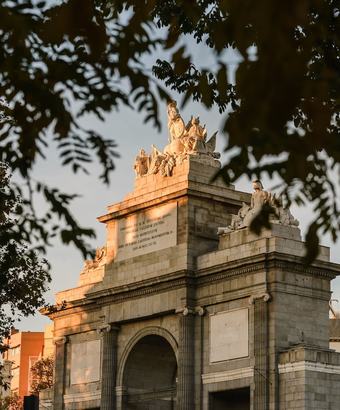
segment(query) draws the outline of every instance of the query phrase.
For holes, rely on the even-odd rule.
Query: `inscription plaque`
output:
[[[71,361],[70,384],[77,384],[88,383],[100,380],[100,365],[101,345],[100,340],[89,341],[80,343],[76,343],[71,345]]]
[[[177,245],[177,203],[174,202],[130,215],[126,218],[118,219],[117,230],[117,238],[116,242],[117,250],[115,259],[119,261],[170,247]]]
[[[248,309],[245,308],[226,312],[220,312],[210,316],[210,362],[216,362],[238,358],[244,357],[248,356]]]

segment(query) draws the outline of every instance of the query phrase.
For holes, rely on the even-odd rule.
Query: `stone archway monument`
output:
[[[240,409],[245,410],[303,410],[326,407],[332,410],[338,410],[340,399],[340,355],[329,349],[328,302],[330,298],[330,282],[339,272],[339,266],[329,262],[329,249],[321,246],[318,259],[308,267],[303,264],[304,247],[297,221],[278,199],[264,189],[260,181],[254,181],[252,194],[241,192],[214,177],[220,166],[219,155],[215,151],[216,133],[209,137],[205,126],[194,116],[185,124],[174,101],[168,104],[169,139],[162,150],[153,145],[148,153],[144,148],[138,151],[134,165],[136,177],[134,190],[119,203],[108,206],[106,214],[97,219],[107,227],[107,240],[103,247],[99,248],[94,261],[87,261],[80,275],[78,287],[58,293],[56,308],[49,316],[54,320],[56,344],[56,377],[54,391],[54,410],[100,409],[135,410],[153,409],[200,410]],[[271,228],[257,236],[249,230],[249,224],[264,203],[274,208]]]

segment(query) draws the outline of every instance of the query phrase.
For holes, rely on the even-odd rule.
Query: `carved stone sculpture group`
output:
[[[99,267],[100,266],[105,264],[106,260],[106,247],[104,246],[96,249],[95,258],[91,260],[85,260],[84,263],[83,272],[89,271]]]
[[[261,210],[263,205],[267,203],[272,207],[274,212],[271,218],[271,222],[277,223],[288,226],[298,226],[299,222],[292,215],[289,208],[283,206],[281,199],[270,193],[264,190],[261,181],[255,180],[253,183],[253,191],[251,199],[251,204],[249,205],[243,202],[242,206],[239,210],[237,215],[232,216],[231,224],[227,227],[222,227],[218,228],[218,234],[222,234],[249,226],[252,221]]]
[[[205,127],[201,125],[198,117],[192,117],[186,126],[180,114],[175,101],[170,101],[167,106],[169,137],[169,143],[162,152],[152,144],[152,150],[150,155],[146,153],[144,149],[141,149],[135,160],[134,169],[137,177],[141,177],[153,174],[160,174],[163,176],[171,176],[173,169],[177,164],[181,164],[190,155],[198,156],[202,159],[215,162],[221,155],[215,151],[216,145],[216,133],[213,134],[211,138],[207,141],[207,131]]]

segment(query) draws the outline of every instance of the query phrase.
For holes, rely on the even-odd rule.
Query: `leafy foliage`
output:
[[[11,393],[11,394],[5,397],[4,398],[0,397],[0,410],[21,410],[23,407],[23,400],[15,393]]]
[[[81,119],[89,113],[103,120],[105,113],[124,105],[133,107],[144,113],[145,121],[150,121],[159,129],[158,102],[169,97],[161,83],[183,95],[183,105],[193,98],[209,108],[216,104],[225,119],[224,130],[227,137],[226,150],[232,157],[220,172],[228,183],[236,180],[242,175],[259,178],[264,174],[281,177],[280,191],[289,202],[314,203],[315,219],[308,233],[310,261],[317,250],[317,233],[328,231],[336,238],[340,223],[334,178],[339,178],[340,142],[339,134],[340,44],[340,12],[337,0],[308,0],[277,2],[262,0],[256,2],[229,0],[66,0],[60,3],[19,0],[1,2],[0,91],[8,104],[3,104],[0,134],[1,159],[26,181],[28,194],[24,196],[23,211],[32,226],[32,234],[41,239],[43,249],[53,235],[58,235],[67,243],[73,242],[85,255],[91,252],[86,240],[94,232],[79,227],[69,210],[70,196],[66,196],[68,203],[63,205],[64,194],[49,187],[39,190],[40,182],[35,186],[30,185],[30,173],[38,157],[43,157],[52,137],[57,145],[61,163],[75,172],[87,172],[90,162],[97,161],[102,165],[101,179],[108,184],[117,154],[115,142],[81,126]],[[209,67],[195,64],[187,37],[211,49],[216,63]],[[236,72],[236,84],[230,84],[225,51],[229,47],[236,49],[242,58]],[[37,192],[43,194],[52,209],[40,221],[32,210],[32,198]],[[53,213],[60,221],[54,231],[49,217]],[[146,55],[155,61],[152,73],[145,63]],[[166,60],[161,58],[159,51],[170,55]],[[255,49],[255,55],[251,55],[250,48]],[[49,224],[43,222],[47,217]]]
[[[27,316],[35,312],[35,310],[44,305],[44,294],[47,289],[47,284],[50,280],[50,276],[47,270],[47,264],[39,259],[36,252],[30,245],[31,238],[27,237],[20,221],[16,221],[12,216],[14,209],[19,215],[21,205],[13,190],[10,185],[10,176],[7,168],[4,164],[0,164],[0,343],[4,336],[8,335],[11,327],[18,316]]]
[[[109,177],[114,168],[114,159],[118,156],[115,142],[98,134],[95,130],[82,128],[81,117],[90,113],[103,120],[103,115],[122,104],[129,106],[131,100],[142,110],[146,111],[146,121],[153,121],[156,127],[160,128],[156,98],[152,89],[154,81],[139,62],[140,56],[150,53],[160,41],[156,38],[151,38],[152,25],[147,20],[148,7],[142,12],[145,22],[133,17],[128,26],[121,24],[118,10],[111,9],[109,3],[89,0],[71,0],[58,5],[28,0],[20,0],[16,2],[1,2],[0,11],[2,18],[0,24],[0,93],[3,97],[0,136],[0,160],[9,164],[13,172],[20,175],[26,183],[26,189],[20,192],[23,198],[21,211],[25,217],[21,227],[30,236],[41,241],[40,250],[44,249],[54,236],[59,235],[64,243],[74,243],[84,256],[91,254],[91,249],[85,239],[94,236],[93,230],[81,228],[71,214],[68,206],[75,195],[67,195],[38,181],[31,181],[31,170],[39,157],[43,158],[52,138],[57,147],[62,165],[71,167],[72,172],[83,171],[87,173],[89,164],[95,160],[103,166],[100,177],[104,183],[109,183]],[[51,208],[40,219],[33,210],[34,198],[39,193]],[[163,99],[167,94],[159,86],[156,91]],[[52,224],[53,216],[57,216],[58,224]]]
[[[31,386],[31,393],[35,395],[39,394],[40,391],[53,387],[53,378],[54,360],[50,357],[45,357],[47,358],[42,358],[35,363],[31,368],[32,383]]]

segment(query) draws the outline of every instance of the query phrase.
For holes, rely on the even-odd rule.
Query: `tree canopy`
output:
[[[10,331],[16,319],[35,313],[36,309],[40,307],[44,304],[44,297],[50,277],[47,268],[47,264],[37,256],[37,252],[32,247],[29,238],[25,239],[19,230],[16,221],[11,215],[15,212],[18,216],[23,214],[23,208],[19,198],[13,196],[13,191],[10,187],[10,177],[8,168],[0,163],[0,281],[0,351],[1,354],[6,347],[2,345],[4,336],[9,336]]]
[[[54,360],[52,357],[42,357],[32,366],[30,370],[32,379],[31,388],[31,394],[38,395],[40,391],[54,387],[53,386],[53,382]]]
[[[340,141],[339,129],[340,49],[340,9],[337,0],[305,0],[280,2],[265,0],[239,2],[235,0],[80,0],[48,1],[19,0],[1,2],[0,92],[3,97],[0,136],[1,157],[24,182],[22,216],[19,220],[22,236],[43,250],[53,236],[59,235],[64,243],[73,243],[86,255],[91,251],[86,239],[94,232],[80,226],[70,212],[69,205],[73,197],[30,177],[38,157],[44,157],[52,138],[57,145],[61,166],[69,166],[75,172],[87,172],[87,165],[94,160],[102,165],[101,180],[108,184],[117,154],[117,144],[109,138],[82,126],[82,118],[91,113],[104,120],[105,114],[124,105],[132,107],[141,112],[145,119],[160,128],[158,108],[161,101],[169,98],[171,90],[183,95],[182,106],[192,99],[209,108],[217,105],[223,117],[227,151],[231,156],[220,172],[228,184],[243,175],[259,178],[265,174],[282,178],[279,190],[289,202],[314,203],[315,219],[307,232],[309,260],[317,255],[318,233],[330,232],[335,240],[340,226],[336,187],[339,181]],[[189,43],[184,40],[188,38],[213,50],[215,65],[209,68],[194,62]],[[230,82],[225,51],[229,47],[237,50],[243,59],[237,67],[235,84]],[[34,212],[34,195],[42,195],[50,207],[44,216],[39,216]],[[154,60],[153,69],[145,65],[145,55]],[[160,51],[168,54],[169,58],[157,59]],[[248,52],[252,46],[255,56]]]

